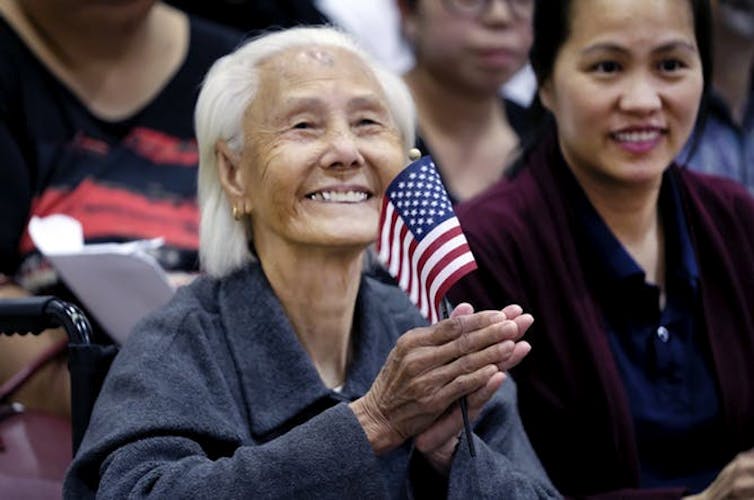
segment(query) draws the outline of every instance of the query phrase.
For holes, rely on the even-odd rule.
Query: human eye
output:
[[[288,125],[287,127],[291,132],[301,134],[309,134],[316,133],[321,127],[321,121],[317,116],[307,113],[302,114],[298,114],[291,117],[288,121]]]
[[[662,72],[667,73],[671,73],[676,72],[686,67],[686,65],[681,60],[673,58],[665,58],[660,61],[657,65],[658,69]]]
[[[380,122],[373,118],[369,117],[363,117],[359,119],[358,118],[357,125],[360,126],[367,126],[378,125],[381,123]]]
[[[380,117],[373,113],[366,113],[362,114],[357,114],[352,121],[354,127],[363,133],[376,132],[382,128],[383,121]]]
[[[294,122],[291,128],[297,130],[308,130],[314,128],[313,122],[304,120],[299,120]]]
[[[589,67],[590,71],[600,74],[612,74],[616,73],[622,69],[620,64],[616,61],[610,60],[605,60],[594,63]]]

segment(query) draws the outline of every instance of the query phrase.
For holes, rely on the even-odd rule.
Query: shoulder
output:
[[[220,282],[212,278],[201,276],[189,285],[179,288],[168,303],[149,314],[137,323],[132,333],[122,348],[125,356],[141,356],[145,352],[159,353],[174,349],[176,343],[194,345],[200,345],[204,343],[201,339],[209,337],[218,337],[217,332],[223,327],[220,316],[219,291]]]
[[[708,213],[710,217],[731,217],[742,223],[749,224],[754,220],[754,198],[741,183],[726,178],[702,173],[679,167],[674,167],[685,191],[696,209]]]
[[[28,73],[39,67],[39,63],[22,40],[4,17],[0,14],[0,97],[0,109],[17,102],[18,96],[13,97],[13,92],[23,92],[23,82],[29,78]],[[31,79],[36,82],[36,77]]]
[[[510,179],[506,178],[502,179],[478,196],[460,204],[456,208],[456,212],[465,233],[473,239],[502,238],[514,238],[523,237],[538,219],[547,218],[547,210],[535,181],[528,169],[524,169],[514,178]]]
[[[193,15],[189,15],[190,35],[190,49],[193,53],[193,57],[216,59],[236,49],[243,40],[244,37],[242,33],[233,29]]]

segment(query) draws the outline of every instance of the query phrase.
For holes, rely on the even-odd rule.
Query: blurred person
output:
[[[693,147],[693,155],[685,151],[680,157],[681,162],[688,158],[688,167],[699,171],[728,177],[739,181],[754,195],[754,0],[713,0],[712,5],[713,9],[714,31],[713,47],[715,60],[712,78],[713,85],[708,116],[704,124],[704,130],[697,143],[688,145],[689,150]]]
[[[531,62],[539,83],[538,98],[548,113],[541,137],[530,145],[511,176],[480,197],[458,207],[457,212],[480,268],[452,288],[450,297],[486,309],[514,301],[539,319],[530,330],[531,354],[512,371],[519,388],[519,410],[533,446],[557,488],[566,496],[606,498],[679,498],[692,492],[703,498],[754,498],[754,238],[751,231],[754,200],[739,183],[682,169],[674,160],[694,129],[700,106],[711,84],[710,4],[705,0],[540,0],[536,5]]]
[[[527,355],[529,345],[519,339],[534,319],[516,306],[476,313],[466,304],[458,305],[451,318],[429,327],[400,289],[380,283],[362,275],[363,255],[376,236],[383,193],[392,178],[406,165],[415,129],[409,93],[398,77],[372,64],[347,36],[330,28],[298,28],[259,37],[218,61],[208,73],[197,104],[196,123],[200,152],[201,262],[207,274],[179,290],[173,301],[138,325],[114,362],[93,413],[91,423],[67,479],[65,493],[67,498],[108,497],[220,498],[277,497],[351,498],[418,497],[481,498],[501,493],[508,498],[535,498],[557,496],[531,449],[517,416],[514,382],[503,373]],[[458,438],[463,425],[455,400],[466,394],[475,425],[476,458]]]
[[[86,242],[111,242],[160,237],[166,242],[154,256],[177,279],[198,269],[198,210],[195,199],[198,158],[191,115],[201,80],[211,63],[237,46],[241,36],[232,31],[194,18],[154,0],[112,2],[72,0],[0,0],[0,156],[3,160],[0,170],[0,297],[49,293],[76,300],[35,248],[25,228],[31,217],[62,213],[81,221]],[[65,415],[70,414],[67,372],[64,358],[54,358],[13,397],[28,407]],[[35,336],[0,337],[0,384],[55,344],[61,353],[65,346],[63,331]]]
[[[535,0],[398,0],[402,18],[403,32],[413,49],[416,64],[403,76],[417,104],[419,140],[416,145],[426,154],[431,154],[453,200],[460,201],[474,196],[499,179],[518,151],[519,139],[528,127],[524,108],[510,100],[500,98],[500,87],[526,65],[531,41],[531,17]]]
[[[278,29],[300,25],[314,25],[327,23],[328,19],[323,13],[314,0],[214,0],[210,2],[203,0],[167,0],[168,3],[182,10],[240,31],[247,35],[252,36],[271,29]]]

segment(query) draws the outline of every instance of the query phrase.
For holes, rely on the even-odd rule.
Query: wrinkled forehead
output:
[[[288,79],[292,80],[323,77],[321,78],[346,77],[352,79],[359,76],[376,84],[376,79],[372,71],[362,59],[351,51],[339,47],[319,45],[296,47],[288,48],[273,55],[260,63],[259,68],[267,77],[277,78],[281,80]]]
[[[256,114],[257,118],[274,115],[280,112],[280,106],[284,107],[293,100],[299,99],[328,101],[349,95],[374,100],[389,110],[389,105],[385,93],[371,68],[357,55],[346,49],[327,46],[311,46],[286,49],[261,62],[258,67],[259,85],[256,94],[247,111]]]

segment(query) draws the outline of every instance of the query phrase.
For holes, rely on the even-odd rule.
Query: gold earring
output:
[[[232,208],[232,215],[235,221],[240,221],[241,217],[241,213],[237,206],[233,205]]]
[[[411,148],[408,152],[409,159],[412,161],[415,161],[421,158],[421,151],[417,148]]]

